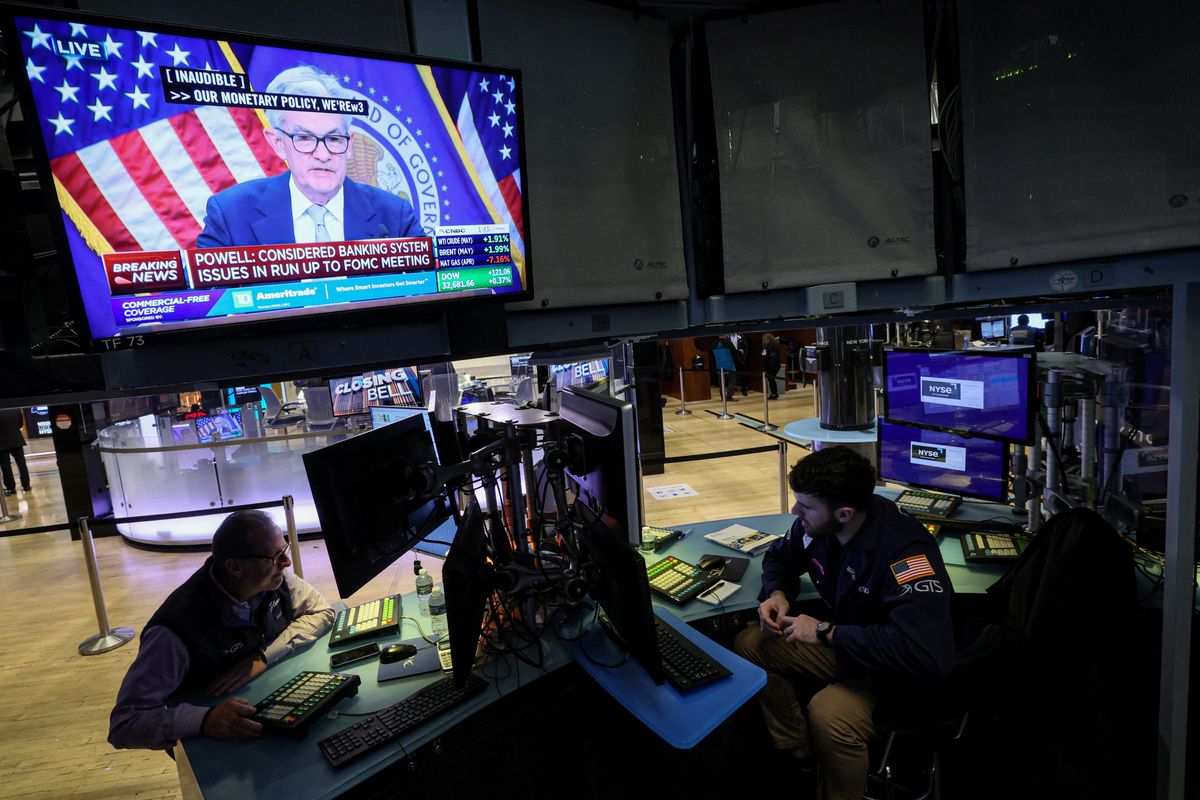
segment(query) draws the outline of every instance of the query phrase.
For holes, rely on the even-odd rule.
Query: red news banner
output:
[[[407,238],[309,244],[283,244],[163,251],[145,251],[104,254],[103,259],[112,296],[193,289],[226,288],[263,283],[434,270],[435,266],[431,237]]]

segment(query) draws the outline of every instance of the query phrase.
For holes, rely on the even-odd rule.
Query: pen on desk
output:
[[[662,548],[679,539],[683,538],[686,534],[684,531],[676,529],[671,531],[670,533],[658,539],[654,546],[654,551],[656,552]]]
[[[724,587],[726,582],[722,580],[720,580],[709,588],[698,595],[698,597],[705,597],[711,595],[715,595],[720,589]]]

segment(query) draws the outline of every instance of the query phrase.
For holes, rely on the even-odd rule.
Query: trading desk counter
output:
[[[688,532],[686,536],[671,543],[658,552],[646,554],[648,564],[670,555],[695,565],[703,554],[716,554],[728,557],[738,557],[739,553],[705,539],[703,535],[737,524],[768,533],[785,534],[795,519],[792,514],[774,514],[675,526]],[[761,587],[762,551],[748,558],[750,563],[740,582],[740,589],[717,607],[695,599],[680,607],[655,595],[654,604],[671,609],[678,617],[690,622],[719,614],[757,608],[757,596]],[[938,537],[939,548],[956,593],[983,594],[1008,568],[1009,564],[966,564],[957,532],[952,531]],[[993,504],[964,501],[951,517],[956,520],[988,520],[1002,512],[1007,513],[1007,508]],[[797,600],[817,599],[818,594],[806,576],[802,582],[803,589]],[[894,498],[896,491],[881,488],[877,493]]]
[[[339,796],[511,691],[571,662],[571,658],[556,637],[547,635],[541,641],[543,668],[538,670],[510,656],[476,671],[491,684],[489,689],[422,726],[339,769],[334,769],[320,752],[317,742],[354,724],[360,717],[321,718],[315,721],[304,739],[298,740],[267,734],[255,739],[217,740],[201,737],[184,740],[184,750],[203,797],[242,800],[249,798],[301,798],[315,800]],[[357,695],[335,705],[336,712],[371,713],[382,709],[443,677],[441,672],[383,682],[377,682],[378,658],[335,670],[358,675],[362,681]],[[329,671],[328,633],[311,646],[274,665],[236,694],[255,704],[303,670]],[[421,635],[411,621],[404,620],[401,636],[377,639],[382,645]],[[404,597],[405,607],[416,608],[415,596]]]

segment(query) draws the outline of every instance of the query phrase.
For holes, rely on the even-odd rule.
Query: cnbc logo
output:
[[[912,443],[911,448],[910,455],[913,460],[944,463],[947,461],[947,450],[943,447],[933,446],[926,444]]]
[[[961,399],[961,394],[962,388],[959,382],[952,381],[943,381],[926,379],[922,381],[922,397],[941,399],[957,400]]]
[[[232,302],[235,309],[246,309],[254,307],[253,291],[233,291],[231,294],[232,298]]]

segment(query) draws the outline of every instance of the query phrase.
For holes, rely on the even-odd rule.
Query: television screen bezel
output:
[[[918,488],[1006,505],[1012,481],[1010,443],[985,437],[965,434],[957,430],[951,430],[935,427],[896,422],[883,419],[877,427],[877,434],[875,442],[875,454],[878,478],[882,481]],[[977,439],[1001,446],[1001,464],[1003,492],[1000,498],[976,492],[967,492],[936,485],[884,477],[882,453],[883,427],[885,424],[919,431],[923,430],[941,434],[958,436],[965,439]]]
[[[1011,444],[1032,445],[1037,434],[1036,427],[1038,416],[1037,375],[1037,361],[1035,348],[1029,346],[1011,347],[995,351],[969,349],[906,347],[888,345],[883,347],[881,370],[883,385],[883,418],[892,423],[932,429],[977,438],[989,439]],[[904,419],[896,419],[891,416],[889,385],[889,361],[888,356],[890,352],[923,354],[927,355],[952,354],[990,358],[1023,358],[1027,360],[1026,415],[1026,437],[1022,438],[987,433],[948,426],[941,426]]]
[[[524,76],[519,67],[400,53],[384,50],[240,31],[45,6],[0,1],[0,36],[15,44],[21,36],[14,17],[24,16],[142,30],[150,26],[156,32],[222,41],[233,39],[255,46],[276,47],[471,71],[486,70],[513,76],[515,85],[519,164],[521,173],[523,234],[525,250],[525,284],[519,292],[440,298],[436,294],[416,303],[399,301],[371,307],[341,307],[275,316],[182,328],[160,328],[101,337],[93,333],[56,192],[48,152],[37,118],[30,82],[17,43],[9,48],[5,64],[13,81],[14,93],[27,124],[30,147],[55,246],[62,257],[60,267],[70,310],[83,334],[81,343],[91,351],[110,352],[162,342],[209,341],[268,331],[292,332],[320,327],[370,325],[428,317],[436,320],[439,313],[494,303],[512,303],[530,300],[535,296],[534,265],[530,216],[528,155],[526,145],[528,131],[525,120]]]

